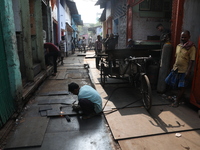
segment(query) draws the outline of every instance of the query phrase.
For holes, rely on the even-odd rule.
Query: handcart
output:
[[[129,49],[122,49],[108,50],[107,49],[106,54],[101,54],[100,59],[101,57],[101,65],[100,72],[101,82],[102,86],[105,86],[107,82],[108,78],[122,79],[122,80],[126,81],[132,85],[133,86],[138,88],[142,94],[144,106],[147,110],[150,110],[152,104],[151,87],[149,79],[147,75],[146,74],[146,67],[147,61],[153,60],[152,53],[155,57],[155,53],[154,49],[150,47],[148,49],[143,47],[144,48],[139,47],[141,48]]]

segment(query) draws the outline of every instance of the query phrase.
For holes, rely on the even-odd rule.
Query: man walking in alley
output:
[[[97,37],[97,41],[95,43],[95,47],[96,61],[96,68],[99,69],[100,56],[98,56],[102,51],[102,44],[101,37],[99,34]]]
[[[62,36],[61,39],[59,46],[60,48],[60,57],[61,65],[65,64],[63,62],[65,50],[66,41],[65,40],[65,36]]]
[[[92,117],[96,115],[101,113],[102,111],[102,101],[101,97],[97,91],[95,89],[88,85],[85,85],[81,87],[79,87],[79,85],[73,82],[68,85],[68,91],[78,96],[78,102],[79,100],[78,106],[73,106],[73,110],[77,111],[81,110],[83,113],[83,119],[87,119]]]
[[[56,76],[57,70],[57,59],[60,51],[58,47],[55,45],[51,43],[44,43],[45,53],[45,61],[46,65],[50,65],[50,57],[54,58],[53,59],[53,61],[54,73],[51,75]]]
[[[189,76],[191,72],[195,60],[196,48],[193,42],[189,41],[190,37],[190,32],[187,30],[186,30],[181,33],[181,43],[177,45],[175,57],[176,57],[175,63],[171,72],[167,77],[165,80],[167,84],[175,88],[178,87],[179,89],[178,94],[176,99],[172,105],[170,106],[174,107],[178,107],[181,100],[185,91],[185,88],[188,84]]]
[[[82,39],[82,45],[84,52],[85,54],[86,52],[86,40],[84,36]]]

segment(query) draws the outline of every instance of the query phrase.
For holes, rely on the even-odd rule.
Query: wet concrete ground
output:
[[[100,80],[99,71],[95,67],[94,51],[90,51],[86,53],[87,55],[86,60],[83,52],[80,56],[77,52],[76,54],[65,58],[63,66],[59,65],[58,69],[58,73],[56,77],[51,76],[43,83],[33,97],[29,101],[17,123],[15,129],[9,136],[15,140],[8,141],[6,147],[9,148],[21,144],[25,148],[20,148],[18,149],[37,150],[58,150],[77,150],[81,149],[88,150],[121,150],[133,150],[131,149],[141,150],[145,149],[150,150],[164,150],[173,149],[180,150],[189,148],[193,149],[200,148],[199,141],[200,134],[199,134],[197,114],[194,114],[196,110],[191,107],[191,113],[196,119],[193,124],[190,120],[192,116],[186,117],[180,112],[186,112],[185,106],[175,109],[169,108],[168,105],[172,102],[168,98],[169,96],[173,96],[177,93],[171,92],[164,94],[159,94],[155,91],[153,91],[153,102],[154,108],[158,106],[158,114],[156,114],[156,109],[151,109],[153,110],[150,114],[141,108],[142,106],[141,97],[138,91],[126,84],[116,84],[117,80],[112,80],[113,84],[109,84],[102,88],[99,82]],[[57,113],[59,113],[59,108],[64,105],[60,103],[72,103],[76,100],[77,102],[76,96],[69,95],[65,92],[68,91],[67,84],[71,82],[76,82],[82,85],[87,84],[95,87],[102,96],[104,102],[103,106],[105,106],[105,102],[109,101],[106,105],[105,114],[86,120],[82,120],[81,117],[69,111],[70,117],[70,122],[68,122],[64,116],[48,117],[42,117],[38,110],[43,106],[47,106],[51,105],[52,109],[57,109]],[[33,143],[33,138],[38,136],[26,130],[20,135],[18,131],[22,132],[19,127],[31,119],[34,123],[29,123],[30,130],[37,126],[37,121],[48,121],[45,130],[41,127],[41,132],[39,132],[44,134],[39,136],[38,137],[43,137],[43,140],[35,138]],[[147,120],[142,120],[142,117],[148,118],[148,123],[152,116],[152,114],[155,128],[157,123],[163,133],[149,135],[145,136],[131,137],[134,134],[142,134],[144,129],[153,133],[149,125],[143,124]],[[106,109],[111,110],[120,109],[124,107],[124,109],[110,116],[106,115]],[[178,117],[170,114],[175,114],[180,111],[179,117],[182,117],[178,128],[176,121]],[[179,132],[181,133],[183,138],[178,138],[174,135],[179,127],[183,130]],[[126,137],[128,133],[130,138],[125,138],[115,137],[116,134]],[[89,69],[84,69],[84,64],[89,64]],[[38,145],[36,147],[27,145],[26,144]],[[136,100],[138,101],[128,106],[126,106]],[[183,128],[187,126],[187,133]],[[165,112],[164,118],[160,117]],[[165,120],[165,117],[172,119]],[[37,133],[39,130],[32,130]],[[135,116],[137,120],[133,120]],[[164,133],[169,131],[169,134]],[[116,125],[122,125],[119,127]],[[172,132],[169,130],[175,130]]]
[[[64,61],[64,65],[58,65],[58,72],[56,76],[51,76],[46,80],[44,82],[30,99],[24,110],[17,120],[14,130],[10,134],[5,146],[5,149],[16,149],[23,150],[21,149],[32,150],[100,150],[110,150],[117,149],[118,145],[113,139],[108,126],[104,117],[104,115],[96,116],[90,119],[83,120],[81,116],[75,113],[70,109],[67,110],[69,115],[70,120],[68,122],[64,115],[58,115],[60,106],[65,107],[65,104],[72,104],[75,100],[77,104],[77,97],[72,95],[68,95],[68,84],[72,82],[76,82],[81,86],[86,84],[93,86],[89,77],[88,70],[84,68],[84,56],[77,56],[77,52],[76,54],[66,57]],[[38,110],[45,109],[46,107],[46,111],[40,111]],[[67,108],[63,108],[63,112]],[[40,126],[40,122],[42,122]]]

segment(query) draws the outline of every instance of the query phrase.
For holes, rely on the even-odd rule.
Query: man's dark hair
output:
[[[71,82],[73,83],[68,84],[68,90],[69,92],[73,92],[74,90],[79,88],[79,85],[77,83]]]
[[[188,34],[190,37],[190,31],[188,30],[184,30],[181,32]]]
[[[160,22],[156,27],[156,29],[161,26],[163,26]]]
[[[61,39],[64,40],[65,40],[65,36],[61,36]]]

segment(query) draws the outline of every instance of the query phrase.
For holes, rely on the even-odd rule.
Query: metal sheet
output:
[[[136,138],[127,140],[122,140],[118,141],[119,144],[121,148],[121,150],[144,150],[171,150],[187,150],[191,149],[192,150],[196,150],[200,149],[199,138],[200,140],[200,130],[197,131],[181,132],[181,137],[176,137],[174,133],[162,135],[153,136],[140,138]]]
[[[16,130],[15,129],[15,133],[10,137],[8,142],[6,148],[19,148],[32,147],[41,146],[43,141],[44,136],[49,120],[49,118],[43,117],[29,117],[31,118],[26,118],[24,122],[20,123]]]
[[[187,106],[182,105],[177,108],[175,108],[167,106],[154,106],[150,111],[151,115],[154,119],[159,124],[163,131],[168,132],[175,132],[187,130],[196,129],[200,129],[200,120],[198,114],[193,110],[187,107]]]
[[[38,101],[38,105],[43,105],[58,104],[71,104],[75,101],[77,101],[77,96],[74,96],[69,95],[65,96],[40,96],[35,99]]]
[[[153,106],[150,111],[150,115],[145,109],[141,108],[128,108],[106,115],[106,118],[113,134],[114,138],[118,140],[130,138],[133,138],[147,136],[151,135],[162,134],[172,132],[188,131],[189,130],[200,129],[200,120],[197,113],[189,108],[182,106],[177,107],[179,108],[174,108],[167,106]]]
[[[68,80],[46,80],[42,85],[38,91],[38,93],[36,94],[41,95],[67,95],[68,93]]]
[[[121,139],[135,137],[139,137],[147,135],[162,133],[164,132],[159,126],[153,119],[147,111],[143,108],[125,108],[127,109],[122,109],[113,113],[106,115],[106,118],[109,125],[112,133],[113,133],[114,139],[118,140]]]
[[[42,96],[42,95],[46,96],[50,96],[53,95],[51,96],[56,95],[69,95],[69,92],[67,91],[52,91],[50,92],[49,92],[38,94]]]
[[[72,110],[72,106],[51,106],[54,108],[51,110],[47,110],[47,116],[50,117],[61,116],[68,115],[72,116],[70,115],[77,115],[77,112],[76,112]],[[63,107],[61,110],[60,107]]]

